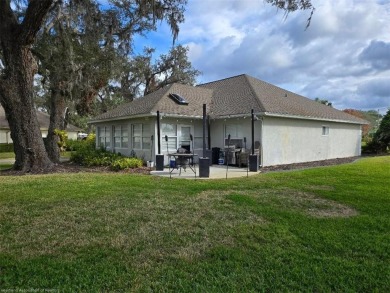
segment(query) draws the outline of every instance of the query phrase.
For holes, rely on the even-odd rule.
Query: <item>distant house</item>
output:
[[[0,106],[0,143],[10,144],[12,141],[10,134],[11,133],[8,122],[5,116],[5,112],[3,107]],[[47,135],[50,122],[50,117],[48,114],[38,111],[37,112],[37,117],[40,128],[42,135],[42,137],[46,137]],[[75,126],[69,124],[66,130],[68,134],[68,138],[71,139],[77,139],[77,134],[82,131],[82,129]]]
[[[251,108],[256,115],[254,140],[259,147],[260,165],[267,166],[348,157],[359,156],[361,147],[361,127],[366,121],[247,75],[240,75],[196,86],[173,84],[167,86],[142,98],[133,101],[96,117],[89,122],[97,126],[96,145],[103,145],[106,149],[128,155],[132,153],[149,160],[157,153],[157,141],[151,137],[157,138],[157,127],[156,112],[160,111],[161,121],[161,153],[173,152],[181,146],[189,147],[195,153],[202,154],[202,105],[206,104],[209,117],[207,140],[207,148],[226,148],[229,134],[234,148],[251,148]],[[168,143],[163,139],[168,136]],[[192,134],[193,142],[189,141]]]

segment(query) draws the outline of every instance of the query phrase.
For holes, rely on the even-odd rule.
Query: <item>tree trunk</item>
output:
[[[56,130],[54,129],[65,130],[64,116],[65,114],[65,98],[62,93],[58,86],[51,90],[51,99],[50,103],[51,103],[50,123],[48,131],[46,142],[46,148],[49,158],[55,163],[60,163],[60,147],[58,146],[59,138],[54,132]]]
[[[52,163],[49,159],[46,152],[35,110],[33,102],[33,90],[34,62],[30,49],[25,47],[13,46],[12,58],[9,59],[10,71],[7,79],[3,81],[1,101],[4,108],[11,132],[11,137],[14,143],[15,159],[14,169],[26,172],[38,172],[52,167]]]
[[[11,132],[11,137],[14,143],[15,159],[14,169],[24,172],[37,172],[49,170],[53,165],[46,152],[33,102],[33,80],[37,67],[31,52],[31,46],[42,23],[53,2],[52,0],[30,0],[25,15],[21,23],[18,22],[19,19],[12,9],[10,1],[0,1],[0,43],[2,54],[2,61],[4,68],[1,73],[0,80],[0,102],[4,108]]]

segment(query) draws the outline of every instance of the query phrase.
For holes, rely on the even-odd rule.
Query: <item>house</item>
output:
[[[361,127],[366,121],[247,75],[240,75],[196,86],[177,84],[171,84],[144,97],[122,105],[89,121],[97,127],[97,145],[103,146],[107,149],[127,155],[134,154],[147,160],[152,159],[158,153],[157,138],[157,110],[160,114],[161,144],[161,153],[175,152],[180,146],[188,147],[195,153],[202,155],[203,138],[202,115],[202,105],[206,103],[208,118],[207,149],[228,147],[228,139],[230,134],[230,144],[238,148],[250,148],[252,144],[251,137],[251,110],[254,110],[256,120],[254,124],[254,139],[260,147],[260,165],[267,166],[358,156],[361,148]]]
[[[6,118],[4,108],[0,105],[0,144],[11,144],[12,140],[10,134],[10,130],[8,122]],[[38,111],[37,112],[37,117],[41,132],[44,139],[47,135],[50,122],[50,117],[48,114]],[[68,139],[77,139],[78,133],[82,131],[82,129],[70,124],[69,123],[66,130],[68,134]]]

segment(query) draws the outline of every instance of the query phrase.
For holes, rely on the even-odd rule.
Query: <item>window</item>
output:
[[[328,136],[329,134],[329,126],[322,126],[322,136]]]
[[[181,105],[188,105],[188,102],[181,96],[177,94],[173,93],[169,94],[169,97],[178,104]]]
[[[150,125],[140,124],[133,124],[132,127],[132,145],[133,149],[140,149],[138,150],[145,149],[150,149],[151,147],[151,136]]]
[[[142,124],[142,149],[150,149],[151,147],[151,132],[150,125],[148,125]]]
[[[111,136],[110,127],[105,126],[103,127],[98,127],[98,142],[99,146],[106,148],[110,148],[111,146]]]
[[[242,147],[243,145],[243,141],[241,127],[240,125],[225,125],[225,146],[229,145],[228,144],[228,137],[230,133],[230,146]]]
[[[114,146],[117,148],[128,148],[128,130],[127,126],[121,125],[117,126],[114,126]]]
[[[168,140],[169,141],[164,143],[167,144],[169,152],[170,151],[175,150],[176,152],[177,148],[177,125],[175,124],[163,123],[161,128],[162,132],[162,139],[163,143],[165,140],[165,136],[167,136]]]
[[[199,125],[195,127],[194,132],[194,149],[203,149],[203,128],[201,124],[197,124]],[[208,141],[207,128],[206,131],[206,149],[208,146]]]

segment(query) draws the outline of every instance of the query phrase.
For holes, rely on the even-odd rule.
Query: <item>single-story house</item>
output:
[[[4,109],[0,104],[0,144],[11,144],[12,140],[10,134],[11,133],[8,122],[6,118]],[[47,135],[50,122],[50,117],[48,114],[38,111],[37,112],[37,117],[41,132],[44,139]],[[78,133],[82,131],[82,129],[70,124],[68,124],[66,131],[69,139],[77,139]]]
[[[95,125],[97,130],[96,145],[126,155],[135,155],[151,161],[158,152],[157,140],[151,137],[157,138],[157,110],[160,114],[161,146],[161,154],[172,152],[184,145],[202,157],[203,143],[202,105],[206,104],[208,118],[207,149],[227,148],[229,134],[231,139],[230,144],[238,148],[250,148],[252,144],[251,135],[251,109],[255,113],[254,139],[259,150],[260,166],[268,166],[356,156],[361,155],[361,127],[366,121],[268,83],[247,75],[240,75],[195,86],[176,84],[170,84],[152,93],[97,116],[89,122]],[[194,141],[189,141],[192,135]],[[164,141],[167,135],[168,141]]]

